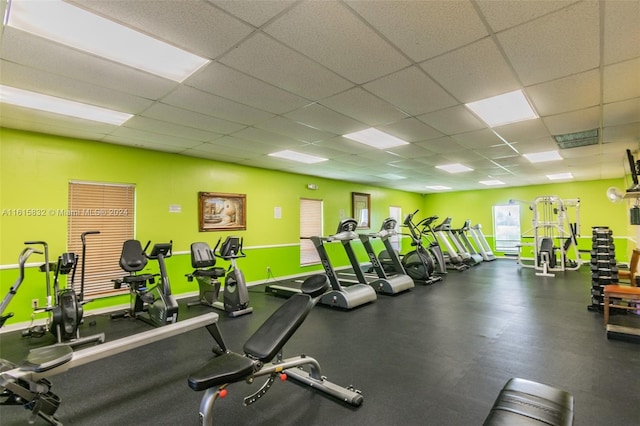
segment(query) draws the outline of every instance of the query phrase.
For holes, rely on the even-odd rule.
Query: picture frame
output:
[[[237,194],[206,192],[198,192],[199,232],[238,230],[246,230],[246,194]]]
[[[357,229],[369,229],[370,227],[371,216],[370,207],[370,194],[366,193],[352,192],[352,217],[358,221]]]

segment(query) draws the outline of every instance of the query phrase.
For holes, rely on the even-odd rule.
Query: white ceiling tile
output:
[[[506,158],[509,157],[519,156],[519,152],[514,151],[512,148],[505,144],[500,144],[502,145],[490,146],[490,147],[474,149],[477,154],[488,159]],[[519,144],[514,144],[515,147],[519,147]]]
[[[639,122],[616,126],[606,127],[603,130],[603,141],[610,142],[636,143],[640,147],[640,122]]]
[[[634,98],[625,101],[615,102],[603,105],[603,126],[607,127],[638,122],[640,121],[640,98]]]
[[[235,133],[231,136],[242,139],[262,143],[266,145],[271,145],[271,147],[278,147],[294,149],[308,145],[305,142],[265,130],[252,127],[248,127]]]
[[[486,38],[472,44],[427,61],[420,64],[423,69],[461,102],[466,103],[510,92],[520,88],[518,80],[491,38]]]
[[[215,118],[210,116],[160,103],[156,103],[142,114],[143,117],[151,118],[181,125],[209,131],[222,134],[232,133],[242,129],[247,126],[237,123],[231,122],[226,120]]]
[[[551,135],[541,119],[532,119],[524,121],[510,124],[493,128],[494,131],[508,142],[511,143],[538,140],[547,137],[548,139]]]
[[[203,1],[192,1],[180,2],[179,7],[173,1],[115,1],[93,0],[71,0],[84,8],[102,15],[112,16],[118,22],[182,48],[196,54],[210,58],[214,58],[231,48],[253,31],[252,27],[231,16]]]
[[[343,152],[343,153],[356,154],[362,153],[372,149],[372,148],[368,146],[358,142],[339,136],[336,137],[316,142],[312,144],[321,147],[325,147],[337,150]]]
[[[204,143],[193,148],[182,152],[183,154],[187,155],[201,157],[221,161],[233,162],[235,163],[247,159],[260,157],[262,154],[245,150],[240,147],[228,146],[223,144],[219,145],[214,145],[211,143]]]
[[[164,145],[167,150],[171,150],[174,152],[178,152],[189,148],[193,148],[202,144],[202,141],[177,137],[174,135],[169,135],[126,127],[119,127],[112,132],[105,140],[110,140],[117,139],[123,141],[131,140],[135,143],[140,141],[154,145]]]
[[[306,142],[313,142],[332,138],[336,136],[335,134],[320,130],[294,121],[281,116],[277,116],[257,124],[255,127],[267,130]]]
[[[181,86],[163,99],[163,103],[230,121],[243,124],[249,125],[266,120],[274,116],[273,114],[201,91],[185,86]]]
[[[452,138],[450,137],[443,137],[439,138],[420,142],[417,142],[416,144],[429,150],[436,153],[441,154],[448,152],[464,151],[468,149],[462,145]]]
[[[221,62],[245,73],[306,98],[315,100],[327,97],[351,87],[351,83],[308,58],[283,45],[264,34],[258,33],[222,57]],[[288,64],[284,68],[282,64]]]
[[[462,104],[457,106],[421,115],[416,117],[421,121],[442,132],[449,135],[460,133],[464,133],[475,130],[479,130],[487,126],[477,118]]]
[[[594,1],[584,1],[516,27],[497,34],[498,39],[521,80],[525,85],[529,85],[596,68],[599,64],[599,21],[598,12],[599,4]]]
[[[325,99],[319,102],[320,104],[371,126],[381,125],[394,122],[408,116],[388,103],[358,87],[349,90]]]
[[[116,126],[99,123],[93,123],[89,127],[85,120],[81,120],[50,113],[35,111],[4,104],[0,104],[0,115],[3,128],[8,128],[75,138],[100,141],[107,135],[114,130]]]
[[[494,31],[498,32],[532,20],[569,5],[576,2],[576,0],[533,1],[522,1],[516,2],[512,0],[481,0],[476,3],[485,18]]]
[[[256,27],[260,27],[268,21],[282,12],[296,2],[295,0],[245,0],[241,1],[233,0],[210,0],[210,2],[222,8],[231,14],[247,22]]]
[[[603,87],[605,103],[640,97],[640,58],[635,59],[617,64],[604,67],[604,83]]]
[[[424,157],[434,155],[434,152],[427,149],[420,145],[416,143],[411,143],[411,144],[394,147],[386,150],[407,159],[412,159]]]
[[[441,109],[452,106],[458,103],[455,99],[440,87],[419,68],[414,66],[384,77],[362,86],[367,90],[386,100],[400,109],[412,115],[416,115]]]
[[[350,9],[339,2],[318,1],[300,3],[266,27],[265,31],[284,43],[355,83],[361,84],[408,66],[411,63],[368,26],[363,23]]]
[[[398,2],[370,1],[349,1],[346,3],[388,39],[416,62],[430,58],[472,42],[488,35],[487,31],[470,1],[439,1],[435,2],[413,1]]]
[[[599,70],[595,69],[585,72],[572,75],[567,77],[528,87],[525,90],[537,113],[541,116],[547,116],[577,110],[599,105],[600,101],[600,75]]]
[[[204,142],[212,141],[222,136],[221,134],[217,133],[180,125],[162,120],[159,120],[148,118],[141,116],[134,116],[122,125],[122,126],[140,131],[145,131],[154,134],[159,133],[165,135],[181,138]]]
[[[224,147],[230,149],[235,148],[239,150],[252,153],[252,156],[246,158],[253,158],[259,154],[262,155],[268,154],[279,150],[279,149],[271,145],[259,142],[239,138],[232,136],[225,136],[210,143],[211,149],[215,149],[215,147]]]
[[[517,144],[517,150],[522,154],[526,154],[542,152],[558,150],[559,147],[556,141],[550,136],[537,139],[533,139],[527,140],[521,143]]]
[[[489,128],[475,131],[453,135],[452,138],[467,148],[472,149],[479,149],[486,148],[497,145],[502,145],[503,141],[494,133]]]
[[[600,123],[600,107],[593,107],[591,108],[545,117],[542,119],[552,135],[558,135],[594,129],[599,127]]]
[[[309,103],[307,99],[300,97],[225,66],[219,63],[212,63],[193,76],[184,83],[187,85],[215,95],[276,114],[282,114],[303,106]]]
[[[364,129],[366,125],[329,109],[318,104],[313,104],[287,114],[284,116],[290,119],[315,128],[341,135]]]
[[[604,10],[604,43],[606,47],[604,54],[604,63],[609,64],[639,57],[640,55],[640,31],[638,28],[640,20],[640,1],[609,1],[601,3]]]
[[[390,124],[376,127],[380,130],[390,134],[408,142],[415,142],[438,138],[443,136],[443,134],[420,121],[414,118],[407,118]]]

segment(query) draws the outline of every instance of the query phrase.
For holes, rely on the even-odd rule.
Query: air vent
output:
[[[565,149],[593,145],[597,144],[599,141],[599,129],[596,128],[591,130],[560,135],[553,135],[554,138],[558,144],[560,149]]]

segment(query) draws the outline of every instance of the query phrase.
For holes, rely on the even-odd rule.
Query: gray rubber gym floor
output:
[[[317,306],[285,348],[285,357],[305,353],[319,360],[325,375],[336,384],[351,385],[361,390],[366,401],[356,410],[299,385],[277,381],[260,402],[245,408],[241,398],[257,390],[263,381],[230,385],[228,398],[217,401],[214,412],[216,425],[481,425],[502,386],[510,377],[522,377],[566,389],[575,396],[575,425],[640,425],[640,344],[606,339],[601,313],[588,311],[590,284],[589,268],[558,275],[554,278],[535,277],[533,269],[520,269],[513,260],[500,260],[480,265],[464,272],[450,272],[444,281],[428,287],[420,286],[394,297],[380,296],[376,302],[348,312]],[[188,388],[187,375],[211,356],[212,341],[206,330],[198,330],[80,367],[52,378],[54,391],[64,400],[56,416],[65,424],[94,425],[198,425],[197,412],[202,394]],[[285,300],[264,293],[263,285],[249,289],[255,313],[234,319],[221,316],[219,324],[229,348],[239,351],[247,337]],[[83,336],[104,330],[109,340],[151,328],[142,322],[129,319],[111,321],[106,317],[90,317],[98,323],[95,327],[83,326]],[[38,340],[21,339],[17,332],[0,335],[0,355],[15,362],[31,347],[46,345],[48,337]],[[15,406],[0,406],[0,423],[4,426],[26,424],[30,412]],[[201,305],[187,310],[181,299],[181,319],[210,310]]]

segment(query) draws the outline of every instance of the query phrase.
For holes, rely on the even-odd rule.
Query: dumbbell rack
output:
[[[606,226],[592,227],[592,240],[591,261],[590,265],[591,269],[591,305],[587,306],[590,311],[602,312],[604,301],[604,286],[618,282],[618,269],[616,265],[615,252],[615,246],[613,240],[612,231]]]

